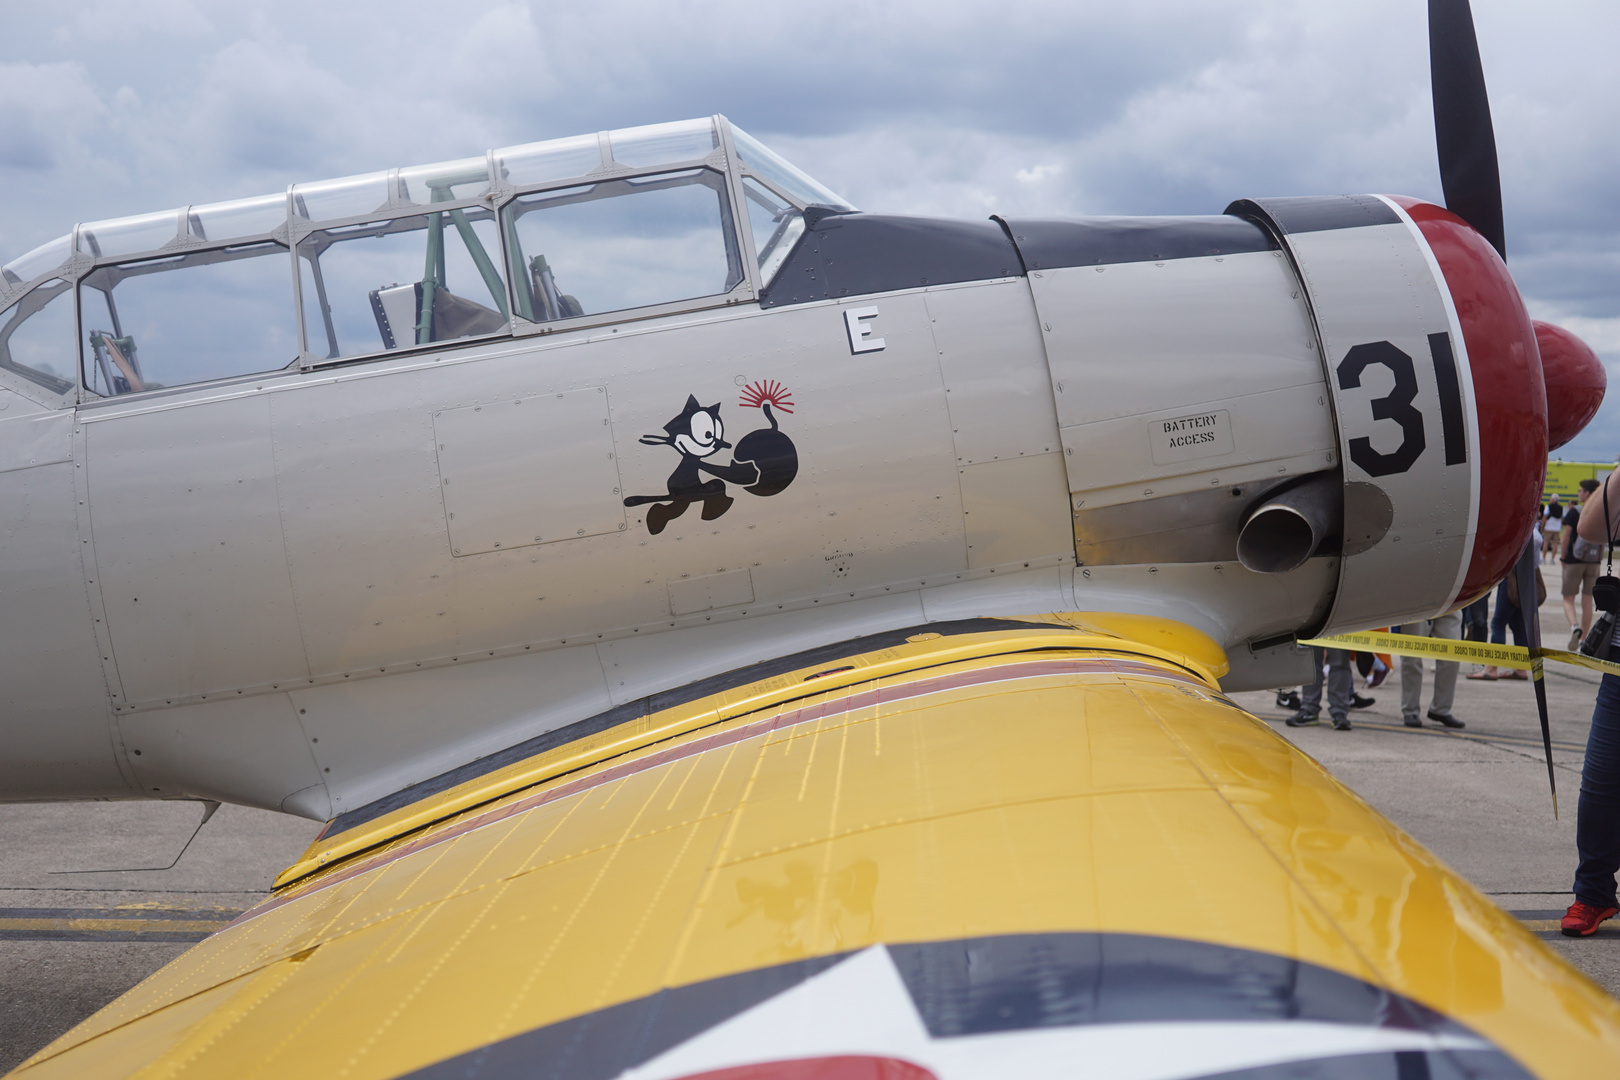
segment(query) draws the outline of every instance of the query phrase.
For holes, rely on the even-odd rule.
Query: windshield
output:
[[[4,265],[0,273],[0,293],[8,288],[26,284],[42,274],[60,267],[71,255],[71,236],[62,236],[38,247]]]
[[[780,193],[804,206],[825,206],[843,210],[855,210],[852,205],[737,127],[732,125],[733,142],[743,165],[744,171],[762,179]]]
[[[768,286],[782,265],[804,229],[803,213],[753,177],[747,177],[743,182],[762,286]]]

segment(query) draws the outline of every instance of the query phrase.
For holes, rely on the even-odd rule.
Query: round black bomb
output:
[[[733,451],[733,460],[737,462],[751,462],[758,469],[758,479],[744,490],[759,497],[775,495],[788,487],[796,476],[798,465],[796,449],[791,439],[777,428],[768,406],[764,407],[773,427],[757,429],[739,439]]]

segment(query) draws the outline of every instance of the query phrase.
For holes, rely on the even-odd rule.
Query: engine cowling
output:
[[[1362,628],[1444,610],[1476,597],[1503,576],[1521,551],[1535,516],[1548,441],[1547,396],[1535,331],[1507,268],[1490,244],[1456,215],[1420,200],[1369,196],[1245,200],[1228,211],[1264,223],[1284,245],[1305,289],[1324,357],[1344,467],[1344,548],[1338,589],[1324,632]]]

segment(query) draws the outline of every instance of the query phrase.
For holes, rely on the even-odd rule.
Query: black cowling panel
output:
[[[862,213],[829,214],[812,210],[810,217],[813,221],[769,286],[760,292],[762,308],[873,294],[923,286],[1020,276],[1022,272],[1017,251],[997,223]]]
[[[1379,198],[1368,195],[1333,195],[1325,196],[1287,197],[1237,200],[1228,206],[1225,213],[1247,219],[1269,221],[1284,235],[1399,223],[1400,219],[1398,214]]]
[[[1265,230],[1248,221],[1231,216],[1183,216],[1179,217],[1107,217],[1068,219],[1014,219],[1003,222],[1014,240],[1027,270],[1155,261],[1272,250],[1277,246]]]

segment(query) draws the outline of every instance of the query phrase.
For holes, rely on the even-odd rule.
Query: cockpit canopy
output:
[[[0,267],[0,368],[60,395],[83,389],[109,396],[378,355],[451,341],[532,334],[752,300],[770,281],[805,228],[802,213],[809,206],[853,207],[723,118],[716,116],[509,147],[479,157],[293,185],[282,193],[88,223]]]

